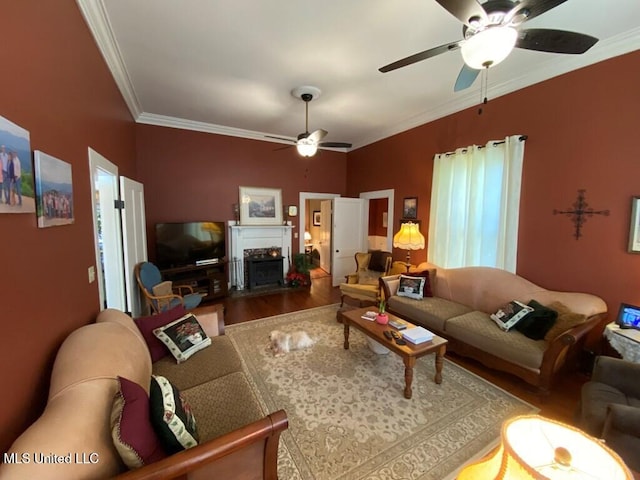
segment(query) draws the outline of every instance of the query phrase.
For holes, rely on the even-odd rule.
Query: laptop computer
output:
[[[621,303],[618,315],[616,322],[620,327],[624,329],[628,328],[640,330],[640,307],[628,304]]]

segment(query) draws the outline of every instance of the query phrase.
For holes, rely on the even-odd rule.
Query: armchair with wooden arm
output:
[[[194,292],[192,287],[187,285],[174,285],[169,281],[163,281],[161,273],[157,267],[152,262],[143,262],[136,265],[134,272],[138,285],[147,305],[150,309],[152,313],[156,314],[172,308],[178,305],[182,304],[186,310],[190,310],[198,306],[202,300],[202,295]]]

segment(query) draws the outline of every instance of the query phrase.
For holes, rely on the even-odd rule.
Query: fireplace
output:
[[[289,258],[290,258],[292,243],[292,226],[286,225],[261,226],[257,225],[237,225],[230,221],[229,228],[230,232],[229,269],[231,286],[242,291],[248,283],[247,258],[262,253],[266,255],[272,250],[277,249],[278,255],[282,257],[281,266],[283,279],[290,266]]]
[[[251,256],[246,258],[248,277],[248,285],[249,289],[270,285],[284,285],[283,272],[283,256],[258,255],[260,256]]]

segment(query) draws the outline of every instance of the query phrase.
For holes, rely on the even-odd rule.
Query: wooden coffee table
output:
[[[381,325],[376,322],[362,319],[361,316],[372,307],[365,308],[352,309],[338,312],[338,317],[344,326],[344,348],[349,350],[349,334],[351,325],[384,346],[402,358],[405,366],[405,383],[404,396],[409,400],[412,396],[413,369],[417,359],[428,354],[435,353],[435,367],[436,371],[434,380],[436,384],[441,384],[442,378],[443,359],[446,351],[447,340],[434,334],[433,340],[415,345],[409,342],[405,345],[397,345],[394,340],[389,340],[385,337],[383,331],[396,329],[388,325]],[[410,328],[414,325],[392,314],[388,314],[390,320],[394,320],[407,324]]]

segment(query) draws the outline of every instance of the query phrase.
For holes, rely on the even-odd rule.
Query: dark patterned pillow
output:
[[[400,275],[400,279],[398,288],[397,293],[398,296],[402,296],[420,300],[423,298],[423,292],[426,281],[425,277],[410,276],[404,275]]]
[[[206,334],[194,315],[188,314],[162,327],[156,329],[152,332],[161,342],[165,344],[178,363],[184,362],[191,356],[198,351],[211,345],[211,340]]]
[[[386,268],[387,260],[391,253],[380,250],[369,251],[371,255],[368,266],[368,269],[378,272],[385,272]]]
[[[132,469],[141,467],[162,459],[166,456],[159,439],[150,421],[149,412],[149,398],[145,390],[139,384],[118,376],[120,387],[115,396],[111,414],[111,431],[114,445],[125,465]]]
[[[181,395],[177,388],[170,383],[165,377],[152,375],[150,391],[150,414],[151,422],[166,452],[170,455],[197,445],[199,440],[195,419],[189,405]]]
[[[134,321],[144,338],[151,355],[152,363],[168,355],[169,352],[163,343],[153,334],[153,330],[168,324],[184,316],[186,311],[183,305],[179,305],[171,309],[160,313],[156,315],[136,318]]]
[[[529,313],[515,325],[515,329],[533,340],[540,340],[544,339],[547,333],[554,325],[559,313],[541,304],[535,300],[531,300],[527,305],[533,308],[533,311]]]

